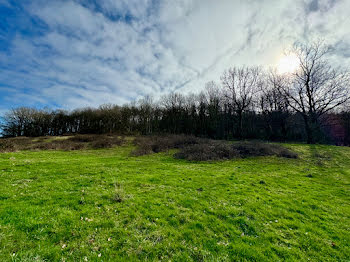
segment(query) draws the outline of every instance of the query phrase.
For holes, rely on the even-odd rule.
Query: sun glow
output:
[[[287,74],[295,72],[298,69],[299,65],[299,61],[298,57],[294,54],[289,54],[280,58],[280,59],[277,64],[277,72],[280,74]]]

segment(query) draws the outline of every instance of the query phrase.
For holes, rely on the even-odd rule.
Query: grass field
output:
[[[273,157],[258,157],[215,162],[191,162],[173,159],[172,152],[135,157],[131,156],[132,144],[108,149],[73,151],[27,151],[0,154],[0,261],[132,261],[136,260],[193,261],[350,261],[350,148],[329,146],[286,145],[300,154],[298,160]]]

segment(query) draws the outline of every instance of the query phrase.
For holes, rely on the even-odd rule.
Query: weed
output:
[[[123,189],[121,185],[122,184],[116,183],[115,186],[115,191],[113,195],[111,200],[114,202],[120,203],[124,201],[125,197],[125,194]]]

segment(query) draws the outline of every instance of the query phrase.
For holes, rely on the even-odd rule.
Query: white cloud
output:
[[[165,0],[155,4],[150,0],[99,0],[100,9],[95,7],[92,2],[79,0],[65,1],[34,1],[26,9],[31,16],[38,18],[46,24],[48,28],[43,34],[32,36],[18,34],[11,44],[11,53],[0,53],[0,58],[8,68],[0,74],[0,82],[18,88],[18,92],[35,94],[35,101],[58,104],[66,108],[72,108],[80,106],[96,106],[103,103],[123,103],[149,93],[157,96],[178,89],[184,92],[191,92],[201,89],[208,80],[218,80],[223,70],[233,65],[252,64],[272,65],[283,50],[297,40],[308,38],[323,37],[332,44],[336,44],[344,50],[350,42],[350,38],[348,34],[350,2],[346,0],[288,0],[282,1],[260,0],[223,0],[219,1],[205,0]],[[13,93],[8,93],[8,99],[12,99]]]

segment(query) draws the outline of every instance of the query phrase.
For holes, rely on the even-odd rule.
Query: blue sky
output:
[[[30,106],[72,109],[77,107],[96,106],[106,103],[123,104],[148,94],[156,97],[169,92],[176,91],[187,93],[200,91],[209,80],[219,81],[222,71],[234,65],[255,65],[274,66],[285,50],[296,41],[310,41],[321,38],[334,47],[334,57],[337,63],[348,66],[350,54],[350,0],[344,0],[144,0],[52,0],[48,1],[34,0],[0,0],[0,113],[10,108],[24,105]]]

